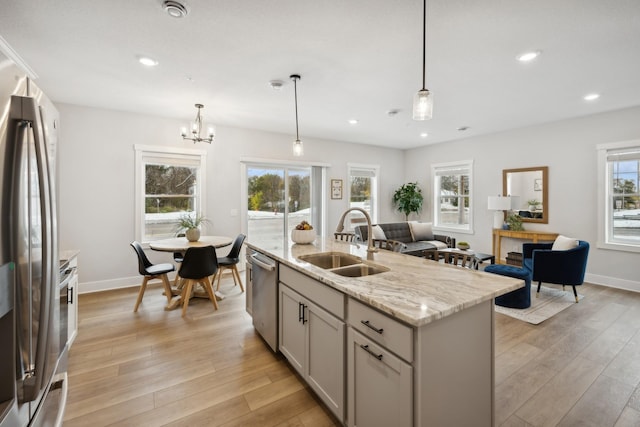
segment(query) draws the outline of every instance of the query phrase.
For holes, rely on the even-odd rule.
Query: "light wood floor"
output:
[[[178,310],[167,312],[162,309],[166,302],[158,285],[149,288],[138,313],[132,313],[137,288],[81,295],[79,301],[79,334],[71,350],[69,364],[69,391],[64,426],[299,426],[332,426],[338,424],[290,368],[283,357],[272,353],[254,332],[249,315],[244,310],[244,296],[228,277],[220,288],[226,296],[216,313],[208,300],[196,300],[190,306],[184,320]],[[586,298],[537,327],[496,313],[496,426],[640,426],[640,294],[585,284],[579,291]]]

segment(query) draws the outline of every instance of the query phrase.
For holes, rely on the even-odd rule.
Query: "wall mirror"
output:
[[[548,223],[549,212],[548,197],[548,166],[536,167],[503,170],[503,196],[509,195],[514,197],[512,208],[513,211],[520,216],[523,222]]]

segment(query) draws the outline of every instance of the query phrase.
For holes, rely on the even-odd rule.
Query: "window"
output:
[[[349,208],[357,207],[366,211],[370,216],[373,223],[377,223],[378,205],[378,186],[379,166],[373,165],[348,164],[348,177],[349,175],[348,188]],[[349,214],[349,221],[345,225],[346,228],[351,229],[358,225],[366,224],[366,219],[359,213],[355,212]]]
[[[306,221],[312,225],[317,235],[322,235],[324,220],[323,186],[325,171],[324,166],[251,162],[245,160],[243,168],[246,172],[246,198],[247,208],[246,213],[247,235],[252,238],[259,237],[261,242],[271,241],[275,244],[281,244],[283,238],[290,236],[292,229],[302,221]]]
[[[177,221],[184,214],[194,215],[199,214],[206,216],[204,199],[205,191],[205,170],[206,151],[199,150],[159,147],[135,145],[136,157],[136,223],[135,227],[136,239],[143,243],[159,239],[173,237],[177,231]]]
[[[598,194],[599,208],[599,234],[598,239],[599,246],[607,248],[640,252],[640,140],[598,145],[599,190]]]
[[[434,220],[434,227],[444,230],[467,233],[473,233],[472,190],[472,161],[458,162],[432,165],[432,180],[434,184],[433,216]]]

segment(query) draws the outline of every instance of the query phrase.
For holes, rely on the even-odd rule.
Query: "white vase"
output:
[[[316,237],[315,230],[303,230],[293,229],[291,233],[291,239],[294,243],[301,244],[309,244],[314,241]]]
[[[185,235],[188,241],[193,242],[198,241],[201,233],[199,228],[191,228],[186,230]]]

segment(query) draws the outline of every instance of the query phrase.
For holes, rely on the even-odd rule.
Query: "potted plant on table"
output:
[[[393,205],[396,209],[405,214],[405,220],[408,220],[409,215],[413,212],[418,213],[422,207],[424,199],[417,182],[413,183],[408,183],[403,185],[395,191],[392,200]]]
[[[186,213],[181,216],[178,223],[179,230],[185,230],[185,236],[188,240],[193,242],[199,240],[201,232],[200,226],[204,224],[210,224],[210,221],[198,213],[194,215]]]

